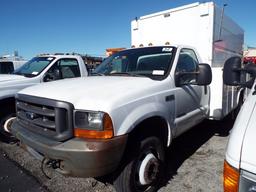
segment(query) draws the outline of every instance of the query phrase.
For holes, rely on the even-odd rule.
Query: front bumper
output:
[[[63,142],[54,141],[50,139],[34,133],[22,127],[15,121],[12,125],[11,131],[13,135],[17,138],[25,145],[33,149],[41,154],[46,158],[54,160],[58,160],[60,163],[60,167],[56,170],[61,173],[65,175],[73,176],[78,177],[96,177],[105,175],[112,172],[116,169],[120,162],[124,152],[127,140],[127,135],[112,138],[107,140],[74,138]]]

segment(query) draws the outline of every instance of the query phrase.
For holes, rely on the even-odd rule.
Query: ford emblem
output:
[[[36,114],[32,112],[26,112],[25,114],[27,119],[34,120],[36,117],[37,119],[37,114]]]

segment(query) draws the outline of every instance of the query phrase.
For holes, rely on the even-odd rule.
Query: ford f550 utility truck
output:
[[[1,136],[4,141],[11,141],[12,137],[8,130],[12,121],[15,116],[15,102],[14,97],[17,92],[22,89],[26,87],[34,85],[39,83],[68,78],[87,76],[87,70],[85,65],[82,59],[79,55],[43,55],[35,57],[17,69],[11,74],[1,74],[0,77],[0,132]]]
[[[234,101],[237,96],[231,89],[223,91],[222,70],[225,60],[232,56],[241,54],[243,31],[233,22],[225,16],[221,28],[228,24],[228,31],[221,31],[225,35],[221,37],[224,44],[217,47],[215,42],[219,25],[213,21],[220,17],[214,15],[220,13],[213,3],[198,3],[169,10],[140,18],[132,22],[132,41],[134,46],[138,47],[146,42],[144,38],[148,37],[147,42],[163,44],[159,39],[166,30],[170,30],[165,40],[172,44],[180,35],[184,42],[192,45],[161,45],[129,49],[118,52],[105,59],[101,65],[95,69],[94,76],[39,85],[21,90],[16,97],[17,117],[12,126],[11,131],[24,145],[27,150],[42,160],[42,167],[50,165],[59,172],[65,175],[84,177],[97,177],[111,174],[116,191],[156,191],[161,180],[165,162],[165,149],[170,146],[174,138],[193,127],[206,118],[219,119],[229,113],[235,106],[231,102],[226,94],[233,94]],[[143,19],[149,23],[143,35],[140,31],[143,27]],[[150,29],[162,27],[157,33]],[[174,22],[180,17],[182,24]],[[192,30],[184,29],[185,25],[190,26]],[[146,33],[156,33],[149,38]],[[134,29],[135,21],[138,25]],[[167,29],[165,25],[172,25]],[[140,37],[135,35],[140,32]],[[166,17],[170,23],[166,22]],[[159,24],[164,21],[164,25]]]
[[[255,148],[256,144],[255,140],[256,130],[255,122],[256,118],[256,86],[255,82],[256,74],[256,64],[246,64],[243,69],[238,65],[234,65],[232,61],[225,65],[224,72],[224,83],[233,86],[240,86],[250,88],[251,90],[246,99],[237,117],[230,136],[227,147],[226,151],[224,167],[224,191],[251,192],[256,191],[256,163]],[[247,81],[243,81],[241,77],[243,73],[249,73],[251,78],[247,78]],[[239,58],[234,59],[239,61]]]

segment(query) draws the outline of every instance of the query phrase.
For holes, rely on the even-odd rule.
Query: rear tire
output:
[[[117,192],[152,192],[156,191],[161,183],[163,176],[164,171],[163,167],[165,158],[164,149],[162,142],[156,136],[151,136],[144,139],[139,142],[134,146],[130,147],[127,154],[126,153],[127,162],[124,166],[120,173],[117,177],[114,182],[114,186]]]

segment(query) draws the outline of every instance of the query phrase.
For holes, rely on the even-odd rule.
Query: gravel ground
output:
[[[227,143],[229,132],[233,124],[233,120],[229,117],[221,121],[205,121],[200,124],[178,138],[173,142],[171,148],[167,150],[167,159],[168,163],[166,176],[162,186],[159,190],[161,192],[167,192],[171,191],[180,192],[198,192],[205,191],[218,192],[222,191],[222,171],[225,149]],[[18,163],[21,169],[35,177],[37,181],[41,184],[44,190],[52,192],[73,192],[71,191],[82,192],[106,192],[115,191],[111,185],[98,182],[92,178],[85,179],[83,178],[68,178],[54,172],[50,172],[52,179],[47,179],[40,170],[40,162],[31,156],[25,151],[17,145],[11,145],[0,142],[0,150],[4,151],[10,159]]]

